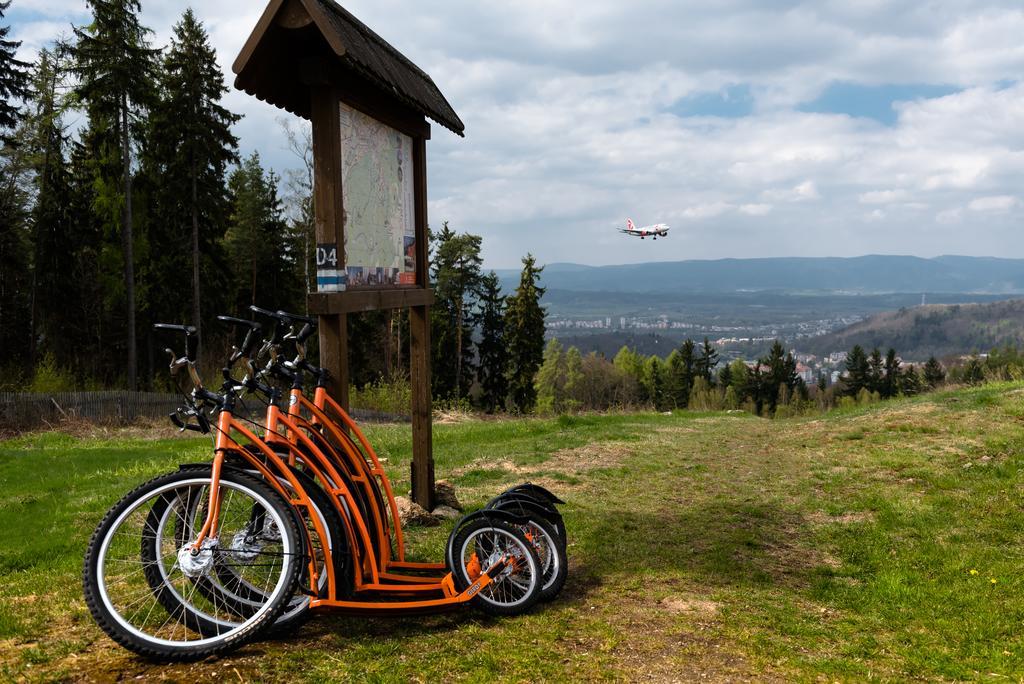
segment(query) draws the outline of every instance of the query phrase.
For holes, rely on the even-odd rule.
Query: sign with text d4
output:
[[[339,264],[337,243],[318,243],[316,250],[317,284],[317,292],[338,292],[346,290],[347,278],[343,268]]]

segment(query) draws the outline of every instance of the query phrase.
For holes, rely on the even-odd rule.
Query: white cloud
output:
[[[881,243],[891,252],[978,253],[1024,256],[1016,197],[1024,183],[1024,43],[1024,12],[1016,0],[966,0],[954,3],[731,0],[727,3],[657,0],[617,1],[527,0],[513,4],[452,0],[428,5],[401,0],[341,0],[344,5],[431,75],[467,124],[467,139],[458,139],[436,125],[430,146],[430,222],[482,233],[488,267],[514,266],[528,249],[542,260],[605,263],[658,259],[797,254],[853,254],[877,251]],[[836,81],[860,84],[947,84],[963,89],[949,96],[898,102],[895,126],[840,114],[809,114],[796,109]],[[191,3],[208,28],[226,73],[265,4],[251,0]],[[244,153],[256,149],[279,170],[294,165],[274,124],[281,111],[235,92],[226,103],[246,117],[237,127]],[[13,34],[35,44],[85,16],[85,0],[14,0],[11,11]],[[739,85],[750,93],[752,114],[736,118],[676,116],[672,107],[689,95],[728,92]],[[682,219],[671,240],[622,242],[609,226],[630,214],[640,223]],[[144,22],[155,29],[154,45],[166,45],[173,24],[188,5],[184,0],[142,0]],[[685,227],[715,230],[716,240],[687,239]],[[935,222],[920,228],[925,210]]]
[[[880,190],[878,191],[871,191],[863,193],[858,196],[859,201],[863,204],[889,204],[901,201],[907,197],[907,192],[904,190]]]
[[[980,212],[1004,212],[1016,207],[1020,204],[1020,200],[1015,197],[1007,195],[982,197],[971,201],[968,205],[969,209]]]
[[[740,206],[739,209],[740,213],[751,216],[764,216],[770,213],[773,207],[771,204],[759,203],[755,203],[753,204],[745,204]]]

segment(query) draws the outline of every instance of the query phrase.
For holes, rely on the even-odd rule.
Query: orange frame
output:
[[[225,409],[219,414],[211,479],[211,504],[207,518],[194,545],[197,549],[207,537],[216,536],[220,497],[219,484],[224,462],[229,453],[240,456],[293,505],[307,510],[316,535],[324,542],[329,538],[307,494],[289,466],[299,460],[321,481],[341,515],[349,545],[355,560],[354,587],[355,593],[372,592],[400,600],[362,601],[341,599],[331,553],[324,553],[324,571],[327,575],[327,598],[312,597],[311,608],[331,608],[357,612],[377,612],[396,613],[453,607],[467,602],[493,580],[484,572],[462,592],[456,591],[451,571],[440,577],[413,576],[387,572],[391,568],[425,571],[446,570],[445,564],[405,562],[397,507],[390,484],[377,456],[365,436],[348,414],[330,398],[322,388],[318,388],[314,402],[310,402],[298,389],[292,391],[289,413],[285,414],[274,403],[268,404],[266,436],[262,439],[235,418],[231,410]],[[361,472],[361,481],[353,474],[349,478],[369,489],[369,477],[379,478],[395,525],[389,527],[384,512],[374,510],[376,533],[385,552],[377,558],[370,540],[371,532],[361,515],[356,500],[339,473],[345,462],[326,439],[322,443],[332,451],[328,454],[304,432],[322,426],[342,445],[350,465]],[[349,436],[316,404],[316,400],[338,413],[346,428],[352,430],[365,450],[369,460],[361,454]],[[315,560],[310,552],[310,586],[317,586],[319,580]],[[266,462],[242,445],[232,434],[238,434],[257,449]],[[390,558],[391,528],[398,543],[398,561]],[[301,417],[302,407],[311,412],[316,424]],[[271,444],[287,447],[287,455],[275,451]]]

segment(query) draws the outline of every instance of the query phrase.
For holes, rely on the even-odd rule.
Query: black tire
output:
[[[541,563],[535,548],[520,529],[498,520],[476,519],[461,527],[453,540],[453,548],[448,556],[454,560],[452,570],[455,587],[460,593],[469,588],[478,578],[470,575],[466,560],[473,556],[477,558],[484,573],[493,565],[489,559],[512,557],[516,562],[492,578],[492,582],[478,591],[471,599],[471,605],[482,612],[496,616],[506,616],[517,615],[527,611],[539,601],[542,587]]]
[[[566,551],[553,525],[540,516],[527,516],[529,525],[524,526],[523,531],[534,545],[541,563],[542,575],[542,583],[539,600],[543,602],[550,602],[558,596],[563,588],[567,579],[568,571],[568,561]]]
[[[248,618],[234,617],[225,606],[215,605],[202,624],[193,619],[197,613],[163,608],[167,592],[175,590],[173,582],[158,583],[155,592],[151,583],[155,566],[145,560],[146,548],[161,541],[155,530],[147,526],[151,508],[162,501],[171,501],[181,492],[188,492],[209,483],[209,476],[187,469],[158,477],[136,488],[111,508],[95,530],[87,549],[83,572],[83,587],[86,604],[97,623],[113,640],[143,657],[164,661],[197,660],[234,649],[256,638],[269,628],[285,608],[297,585],[304,551],[303,538],[289,504],[266,483],[233,470],[225,470],[220,477],[229,515],[232,509],[228,496],[236,493],[249,498],[269,516],[280,531],[280,550],[263,554],[280,560],[248,565],[254,573],[265,572],[254,568],[280,568],[267,581],[267,601]],[[180,547],[169,573],[180,572],[183,586],[192,586],[178,564],[185,550]],[[224,552],[212,544],[207,552],[210,560],[205,569],[192,570],[200,575],[208,570],[213,557]],[[152,627],[164,614],[168,615],[158,626]],[[135,625],[130,621],[141,616],[141,624]],[[112,582],[107,575],[120,573]],[[179,639],[178,626],[183,630]]]
[[[492,499],[485,507],[486,509],[501,510],[523,517],[540,516],[553,526],[563,552],[566,552],[568,544],[567,531],[563,517],[553,505],[525,494],[515,493],[506,493]]]
[[[309,497],[316,514],[326,529],[339,597],[348,597],[353,586],[353,564],[342,522],[329,496],[311,477],[293,468],[293,474]],[[214,576],[198,578],[195,582],[197,591],[210,601],[216,601],[241,617],[250,617],[267,598],[258,589],[237,576],[229,565],[214,564]],[[294,632],[309,619],[310,590],[308,569],[305,563],[301,565],[299,585],[285,609],[275,621],[270,631],[276,635]],[[293,507],[306,547],[306,553],[322,559],[322,542],[318,537],[305,509]],[[327,576],[321,572],[316,593],[320,598],[326,598],[328,593]],[[210,466],[199,465],[187,467],[192,472],[210,474]],[[174,611],[177,600],[164,592],[166,598],[165,609]],[[179,516],[175,534],[176,538],[187,537]],[[261,477],[258,471],[248,469],[247,474],[255,478]],[[154,506],[151,516],[165,513]],[[185,604],[180,606],[181,610],[188,611],[189,607]],[[282,483],[286,488],[291,485],[282,478]],[[319,569],[324,570],[325,566],[322,560]]]

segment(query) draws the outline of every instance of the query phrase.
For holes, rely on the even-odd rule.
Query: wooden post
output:
[[[342,160],[339,97],[334,88],[326,83],[317,83],[311,88],[313,137],[315,235],[318,244],[329,243],[337,245],[339,267],[345,264],[343,229]],[[349,380],[346,313],[319,315],[320,365],[330,372],[332,381],[327,391],[345,410],[349,410]]]
[[[412,390],[412,403],[413,459],[411,466],[413,500],[428,511],[433,510],[434,486],[434,464],[432,450],[432,414],[430,365],[431,351],[430,328],[430,305],[410,307],[410,370]],[[423,288],[429,287],[429,272],[427,234],[427,202],[426,141],[424,137],[416,137],[413,143],[415,216],[416,226],[416,283]]]

